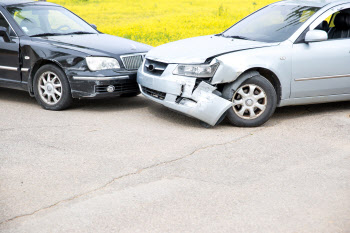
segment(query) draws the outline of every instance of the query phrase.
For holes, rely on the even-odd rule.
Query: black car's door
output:
[[[19,40],[13,30],[4,16],[0,7],[0,26],[7,28],[8,32],[11,37],[11,42],[5,42],[3,37],[0,36],[0,81],[5,82],[3,81],[9,82],[20,83],[21,79],[19,67],[20,66],[19,61]]]

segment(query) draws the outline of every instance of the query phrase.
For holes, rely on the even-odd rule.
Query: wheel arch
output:
[[[46,59],[40,59],[42,60],[38,60],[33,66],[30,73],[28,80],[28,84],[29,92],[31,96],[34,96],[34,89],[33,91],[34,83],[34,78],[37,72],[42,66],[50,64],[53,65],[57,66],[59,68],[65,73],[63,68],[59,62],[54,60]]]
[[[259,74],[264,77],[272,84],[276,91],[278,102],[277,104],[279,104],[282,98],[282,88],[281,83],[277,75],[272,71],[266,68],[258,67],[253,67],[255,68],[250,68],[242,73],[233,81],[235,89],[237,89],[243,82],[252,77]]]

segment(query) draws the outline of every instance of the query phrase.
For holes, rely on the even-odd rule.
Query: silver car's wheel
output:
[[[227,99],[232,101],[233,107],[228,110],[226,114],[228,119],[233,125],[241,127],[256,127],[261,125],[268,121],[274,112],[276,108],[278,99],[275,89],[271,82],[261,75],[258,74],[250,78],[245,81],[237,88],[235,83],[227,84],[226,85],[223,90],[223,97]]]
[[[46,104],[53,105],[57,104],[60,100],[63,93],[62,84],[60,78],[55,73],[51,72],[44,72],[39,78],[38,87],[39,93],[41,98]]]
[[[234,112],[241,118],[250,120],[255,119],[262,115],[265,112],[267,104],[267,96],[264,90],[260,87],[254,84],[246,84],[238,89],[234,94],[232,99]]]

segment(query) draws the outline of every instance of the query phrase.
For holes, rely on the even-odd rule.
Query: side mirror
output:
[[[97,30],[97,26],[93,24],[90,24],[90,26],[96,30]]]
[[[6,28],[4,27],[0,27],[0,37],[2,37],[5,42],[11,42],[11,39],[8,33]]]
[[[306,43],[315,42],[319,42],[328,40],[328,36],[327,32],[326,32],[322,30],[312,30],[308,32],[307,33],[305,37],[305,41]]]

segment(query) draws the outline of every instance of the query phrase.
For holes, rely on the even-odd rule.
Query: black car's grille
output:
[[[114,92],[135,92],[139,91],[139,88],[137,84],[135,83],[124,83],[122,84],[114,84],[115,90]],[[107,87],[110,85],[97,85],[99,86],[95,86],[95,92],[98,93],[106,93],[107,91]]]
[[[166,63],[164,63],[147,59],[146,59],[144,67],[144,71],[145,73],[157,76],[161,76],[167,67],[169,65]]]
[[[143,54],[134,54],[130,55],[121,56],[121,58],[125,68],[128,70],[136,70],[142,65],[144,58],[145,55]]]
[[[166,93],[158,91],[144,87],[142,87],[142,91],[146,94],[158,99],[163,100],[165,99],[166,95]]]

